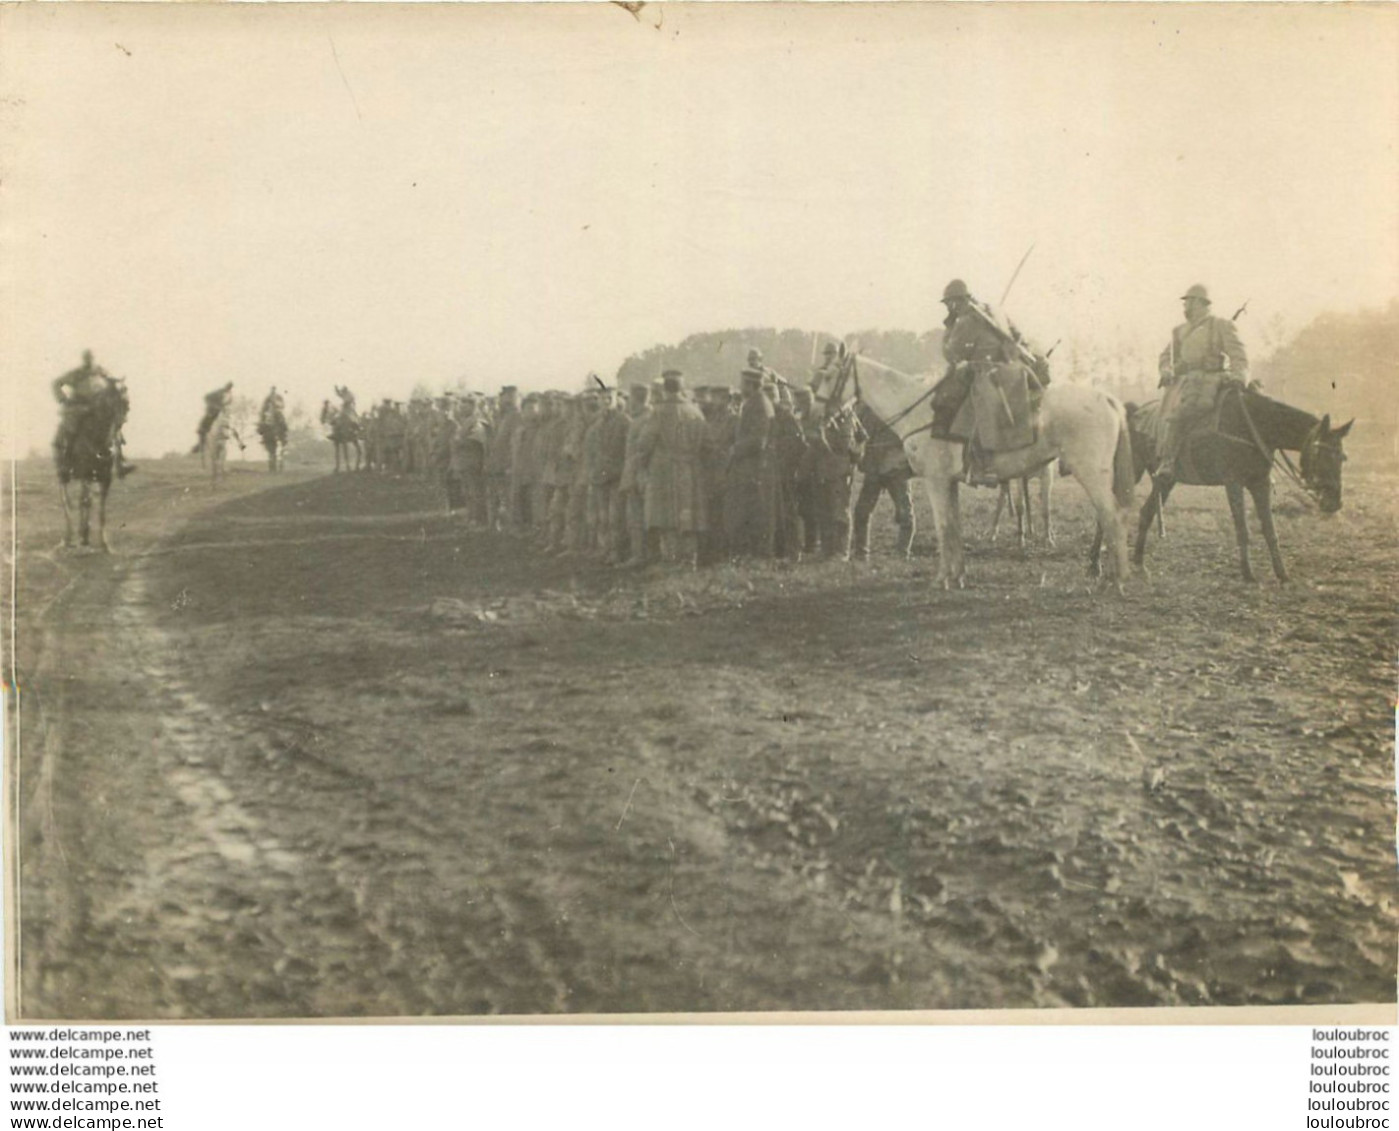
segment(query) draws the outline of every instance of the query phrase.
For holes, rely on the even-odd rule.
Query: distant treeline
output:
[[[1322,314],[1253,368],[1270,395],[1317,413],[1330,413],[1337,424],[1355,417],[1357,422],[1351,447],[1369,452],[1381,447],[1392,455],[1399,440],[1399,403],[1394,396],[1399,383],[1399,301],[1392,301],[1386,308],[1347,314]]]
[[[621,388],[649,382],[671,367],[684,372],[688,386],[725,385],[736,388],[750,348],[762,351],[764,364],[789,380],[805,385],[827,342],[845,342],[871,358],[911,375],[941,370],[941,329],[920,334],[902,330],[868,330],[844,336],[795,329],[749,328],[694,334],[675,346],[658,345],[628,359],[620,367],[615,380]]]

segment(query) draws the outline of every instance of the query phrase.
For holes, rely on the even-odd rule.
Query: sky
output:
[[[941,288],[955,276],[995,305],[1031,247],[1004,308],[1036,340],[1156,352],[1166,341],[1188,284],[1207,282],[1222,314],[1250,302],[1240,330],[1257,355],[1272,324],[1298,330],[1320,312],[1386,305],[1399,292],[1399,9],[1392,5],[663,5],[632,15],[615,5],[102,5],[0,7],[0,442],[19,453],[46,447],[58,419],[50,383],[87,349],[130,386],[129,451],[143,455],[188,447],[207,391],[227,382],[258,400],[274,385],[313,411],[341,383],[365,403],[414,388],[579,387],[590,370],[609,377],[627,356],[696,332],[748,326],[799,327],[841,334],[869,327],[927,330],[942,320]]]

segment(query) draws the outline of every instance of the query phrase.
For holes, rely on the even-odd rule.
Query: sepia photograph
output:
[[[1399,10],[1390,4],[23,4],[0,7],[0,438],[4,459],[5,1008],[8,1023],[942,1018],[1165,1019],[1394,1017],[1399,930],[1394,732],[1399,459]]]

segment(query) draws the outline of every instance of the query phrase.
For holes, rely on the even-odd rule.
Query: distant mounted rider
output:
[[[82,364],[54,380],[52,384],[53,393],[61,408],[60,426],[55,441],[55,450],[60,460],[67,460],[74,440],[94,408],[104,397],[113,396],[119,400],[111,441],[115,452],[115,471],[120,478],[136,470],[135,465],[127,464],[122,453],[123,443],[122,427],[129,406],[124,381],[113,377],[95,363],[90,349],[82,353]]]
[[[279,419],[285,424],[285,400],[274,385],[262,403],[259,415],[259,426],[276,426]]]
[[[347,387],[336,385],[334,391],[340,399],[342,409],[352,421],[358,419],[355,396]]]
[[[232,402],[233,381],[229,381],[223,386],[204,395],[205,409],[197,430],[198,441],[191,451],[191,454],[197,454],[205,448],[208,434],[219,414],[229,408]]]
[[[1248,357],[1232,320],[1210,314],[1211,300],[1207,287],[1195,283],[1182,296],[1186,321],[1174,328],[1170,343],[1159,357],[1160,387],[1166,389],[1161,401],[1158,434],[1160,462],[1156,475],[1158,479],[1174,479],[1183,444],[1192,426],[1211,412],[1223,381],[1248,385]]]

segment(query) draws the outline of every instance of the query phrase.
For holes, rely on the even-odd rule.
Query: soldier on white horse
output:
[[[958,498],[958,485],[968,479],[968,471],[997,482],[1028,476],[1052,461],[1063,458],[1091,500],[1110,549],[1115,582],[1120,590],[1128,570],[1125,508],[1130,504],[1134,479],[1125,409],[1116,399],[1096,389],[1072,385],[1044,387],[1043,369],[1015,332],[974,301],[964,283],[956,279],[943,291],[949,314],[944,349],[950,367],[946,376],[933,387],[884,365],[861,367],[856,357],[849,368],[856,396],[902,437],[913,470],[924,480],[933,510],[939,553],[937,584],[946,587],[965,585],[965,566]],[[817,394],[828,400],[839,393],[839,382],[821,377]]]

